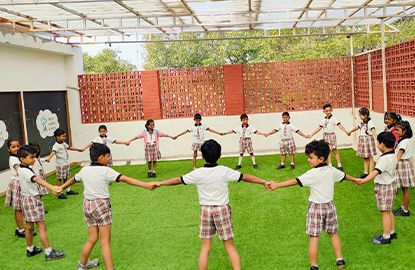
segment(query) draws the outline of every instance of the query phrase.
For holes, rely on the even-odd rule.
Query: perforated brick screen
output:
[[[362,55],[354,57],[354,71],[355,93],[355,106],[360,108],[365,107],[369,108],[369,81],[368,60],[368,56],[366,55]]]

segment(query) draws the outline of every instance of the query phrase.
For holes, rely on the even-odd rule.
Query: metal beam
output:
[[[353,16],[355,14],[361,10],[363,8],[368,6],[368,4],[369,4],[374,0],[367,0],[360,6],[362,7],[360,7],[350,14],[349,17]],[[343,20],[339,22],[336,26],[340,26],[342,23],[346,21],[347,20]]]
[[[322,10],[318,16],[317,15],[317,19],[320,19],[322,15],[326,12],[326,10]],[[337,0],[332,0],[332,1],[328,6],[327,8],[330,9],[332,6],[336,1]],[[309,26],[312,27],[315,22],[311,22],[313,23]]]
[[[184,0],[181,0],[181,2],[183,5],[188,11],[191,15],[200,25],[205,32],[208,32],[208,29],[203,25],[201,21],[196,15],[193,10],[192,10]]]
[[[297,19],[301,19],[304,14],[308,11],[308,9],[312,3],[313,1],[314,0],[309,0],[306,5],[304,9],[298,17]],[[296,21],[292,27],[292,29],[296,28],[296,27],[298,23],[298,20],[297,23]]]

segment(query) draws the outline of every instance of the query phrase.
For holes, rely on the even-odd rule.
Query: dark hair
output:
[[[289,118],[289,115],[290,117],[289,112],[286,111],[282,113],[282,116],[288,116]]]
[[[56,129],[54,132],[54,136],[55,138],[62,135],[66,133],[65,130],[64,130],[60,128]]]
[[[380,143],[378,144],[382,143],[388,148],[394,148],[396,141],[395,137],[391,132],[385,131],[387,132],[382,132],[378,134],[377,139],[377,141]]]
[[[240,117],[240,119],[241,121],[246,118],[248,118],[248,115],[244,113],[245,114],[241,114]]]
[[[145,127],[147,131],[149,130],[148,127],[151,123],[154,123],[154,120],[150,119],[149,118],[146,122]]]
[[[207,162],[211,164],[216,163],[219,158],[220,158],[221,154],[221,146],[219,143],[212,139],[211,139],[204,142],[201,147],[201,151],[203,156],[203,159]]]
[[[17,153],[18,158],[25,158],[30,154],[36,155],[36,149],[32,146],[28,145],[24,145],[20,147]]]
[[[401,116],[397,113],[395,112],[385,112],[384,116],[384,120],[387,117],[389,117],[395,121],[395,122],[392,126],[396,125],[396,123],[402,120]],[[388,128],[390,128],[389,126]]]
[[[16,141],[19,142],[19,139],[17,138],[12,138],[8,140],[7,141],[7,148],[9,149],[12,143],[12,142]]]
[[[40,155],[41,151],[40,145],[35,141],[31,142],[30,141],[28,145],[32,147],[36,150],[36,157],[37,159]]]
[[[323,106],[323,110],[329,107],[332,108],[331,104],[329,103],[325,103]]]
[[[305,149],[305,153],[307,156],[313,153],[319,158],[322,157],[324,158],[324,161],[326,161],[330,152],[330,149],[328,143],[323,140],[314,140],[306,145]]]
[[[402,121],[397,122],[395,126],[395,127],[399,126],[401,129],[405,131],[405,133],[401,139],[408,138],[412,138],[413,135],[411,127],[409,122],[405,120],[400,120]]]
[[[91,147],[90,148],[90,158],[92,162],[97,162],[99,157],[103,155],[110,154],[110,150],[106,145],[98,143],[93,143]]]
[[[196,113],[194,116],[194,120],[201,120],[202,118],[200,113]]]
[[[107,129],[106,125],[101,125],[98,127],[98,131],[101,131],[99,130],[104,129],[106,132],[107,130]]]

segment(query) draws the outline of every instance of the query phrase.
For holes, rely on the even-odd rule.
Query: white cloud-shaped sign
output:
[[[7,140],[9,136],[5,123],[1,120],[0,121],[0,149],[4,144],[6,140]]]
[[[48,137],[52,137],[54,132],[59,126],[58,118],[56,114],[51,112],[51,111],[47,109],[45,110],[40,110],[38,115],[36,119],[36,125],[41,137],[44,138]]]

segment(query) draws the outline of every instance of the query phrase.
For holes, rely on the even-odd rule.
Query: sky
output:
[[[138,70],[143,70],[143,68],[145,57],[145,50],[143,44],[126,43],[128,44],[112,44],[111,47],[113,49],[119,49],[120,53],[119,56],[123,59],[128,61],[136,66]],[[107,45],[96,44],[98,45],[81,45],[83,52],[94,56],[100,53],[104,49],[110,47]]]

